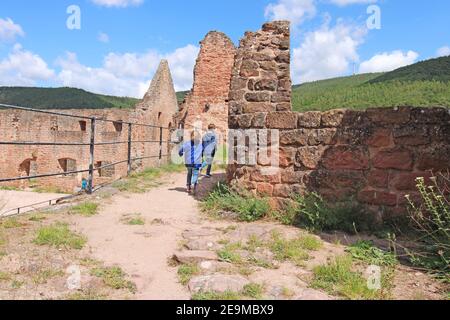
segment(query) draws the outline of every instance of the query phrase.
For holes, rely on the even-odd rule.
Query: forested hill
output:
[[[139,100],[134,98],[124,97],[119,97],[95,94],[84,90],[66,87],[62,88],[46,88],[24,87],[0,87],[0,103],[22,106],[40,109],[89,109],[112,108],[130,108],[135,106]]]

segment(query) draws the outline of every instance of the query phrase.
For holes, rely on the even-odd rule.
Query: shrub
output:
[[[286,224],[292,224],[297,226],[306,228],[312,231],[328,231],[341,230],[350,233],[373,230],[376,225],[373,215],[368,214],[355,202],[349,201],[332,206],[324,201],[322,197],[316,193],[309,193],[305,195],[293,195],[290,203],[283,212],[276,215],[281,218],[281,221]]]
[[[408,251],[413,263],[426,269],[434,271],[441,275],[448,281],[450,280],[449,272],[450,270],[450,199],[449,195],[450,189],[450,181],[448,176],[440,175],[441,176],[432,178],[433,185],[426,186],[424,178],[417,178],[417,188],[421,197],[420,204],[415,204],[408,196],[409,206],[409,213],[416,229],[420,235],[420,240],[423,244],[422,250]]]
[[[229,188],[225,183],[219,183],[216,187],[208,196],[204,201],[202,205],[203,209],[214,214],[219,214],[222,212],[232,212],[238,215],[239,220],[247,222],[255,221],[264,217],[271,212],[270,204],[266,198],[260,198],[247,192],[238,192]]]
[[[126,275],[124,271],[119,267],[116,266],[112,267],[101,267],[95,268],[91,270],[91,275],[98,277],[102,279],[105,285],[114,289],[127,289],[133,293],[136,291],[136,287],[134,283],[125,279]]]

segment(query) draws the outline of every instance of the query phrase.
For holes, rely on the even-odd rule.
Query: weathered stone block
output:
[[[280,143],[283,145],[290,145],[305,146],[308,144],[309,130],[303,129],[297,129],[299,130],[294,130],[282,131],[280,134]]]
[[[266,92],[250,92],[245,94],[245,99],[249,102],[269,102],[270,100],[270,93]]]
[[[281,181],[281,177],[280,172],[275,173],[271,174],[265,174],[261,172],[261,169],[255,169],[251,174],[251,178],[250,176],[251,181],[258,182],[266,182],[274,184],[282,182]]]
[[[404,191],[408,190],[413,191],[417,191],[417,186],[416,188],[417,183],[416,179],[420,177],[425,178],[426,185],[430,185],[431,181],[430,179],[432,175],[431,172],[419,172],[411,173],[392,173],[392,176],[390,180],[390,185],[397,190]]]
[[[374,169],[370,171],[369,171],[367,175],[367,177],[368,185],[372,187],[381,188],[386,188],[388,187],[389,171],[387,170],[380,170]]]
[[[262,79],[264,80],[257,81],[254,86],[254,90],[259,91],[265,91],[265,90],[269,91],[273,91],[277,90],[278,81],[271,79]]]
[[[298,149],[296,156],[296,161],[295,166],[312,170],[317,169],[328,147],[320,146],[314,146],[312,147],[302,147]]]
[[[322,119],[321,117],[322,122],[322,126],[329,127],[335,127],[340,126],[343,120],[346,110],[338,109],[334,110],[333,110],[322,113]]]
[[[282,147],[279,150],[279,165],[284,168],[287,167],[294,165],[294,162],[297,150],[296,148]]]
[[[298,113],[298,124],[299,128],[319,128],[321,124],[321,112],[306,112],[304,113]]]
[[[271,112],[273,113],[268,113],[266,120],[266,124],[267,128],[276,129],[295,129],[297,126],[297,114],[293,112]]]
[[[257,183],[257,187],[256,189],[258,193],[259,194],[267,196],[272,196],[274,188],[270,183],[266,183],[262,182],[263,183]]]
[[[430,143],[431,139],[430,134],[429,136],[428,128],[422,126],[420,127],[416,125],[410,125],[408,126],[402,127],[394,129],[394,135],[395,143],[399,145],[425,145]]]
[[[372,163],[375,168],[384,169],[411,170],[413,166],[413,162],[412,153],[408,150],[400,148],[394,148],[396,149],[387,150],[378,152],[372,159]]]
[[[291,94],[290,92],[280,91],[273,94],[272,95],[271,101],[274,103],[279,103],[286,102],[290,103],[291,101]]]
[[[367,145],[374,147],[385,147],[389,146],[393,144],[392,133],[390,129],[378,128],[380,129],[376,129],[374,133],[369,137],[367,141]]]
[[[444,123],[450,121],[450,113],[449,109],[443,108],[415,108],[411,110],[411,118],[412,122],[422,124],[440,123]]]
[[[312,146],[319,145],[330,145],[334,144],[336,139],[335,138],[337,130],[333,128],[328,128],[324,129],[312,129],[308,137],[308,144]]]
[[[337,146],[335,147],[330,147],[327,151],[323,158],[323,164],[325,168],[332,170],[341,169],[360,170],[369,169],[369,155],[367,149],[363,147],[349,146]]]
[[[287,111],[291,111],[292,109],[291,103],[278,103],[280,104],[276,104],[276,111],[281,111],[279,112]]]
[[[245,113],[251,113],[264,112],[268,112],[275,111],[275,108],[273,104],[265,102],[257,102],[253,103],[248,103],[244,104],[243,111]]]
[[[255,113],[253,118],[252,121],[252,127],[255,128],[263,128],[265,127],[266,117],[266,113],[262,112],[257,112],[259,113]]]
[[[399,108],[383,108],[369,109],[366,111],[367,115],[372,122],[380,124],[380,123],[391,124],[402,124],[407,123],[410,119],[410,108],[401,107]]]
[[[308,171],[296,171],[292,168],[290,168],[282,171],[281,176],[281,181],[282,183],[291,184],[298,184],[307,185],[310,181],[309,177],[312,172]]]
[[[417,169],[423,171],[432,170],[435,172],[450,170],[450,145],[436,145],[432,147],[415,152],[418,154],[416,164]]]
[[[397,204],[397,195],[395,194],[384,191],[370,190],[365,190],[358,193],[358,200],[363,203],[374,205],[389,206],[396,206]]]

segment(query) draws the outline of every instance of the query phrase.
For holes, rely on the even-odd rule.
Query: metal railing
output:
[[[89,146],[89,167],[85,169],[30,175],[22,177],[14,177],[0,178],[0,182],[10,182],[14,181],[35,179],[58,176],[63,176],[81,173],[88,173],[87,186],[87,192],[92,193],[94,189],[94,171],[116,166],[120,164],[127,163],[127,176],[132,172],[132,163],[135,161],[154,158],[160,161],[169,154],[163,155],[163,143],[171,144],[171,142],[163,140],[164,130],[168,130],[170,135],[171,128],[157,125],[100,118],[69,114],[61,112],[51,111],[4,104],[0,104],[0,108],[11,109],[58,116],[63,117],[81,119],[90,121],[90,130],[89,143],[67,142],[51,142],[29,141],[0,141],[0,145],[42,146]],[[96,142],[96,122],[118,123],[128,125],[128,139],[124,141]],[[95,159],[94,155],[96,146],[117,145],[120,144],[127,144],[127,159],[125,159],[99,166],[95,166]],[[132,143],[157,143],[159,146],[159,151],[157,155],[144,156],[140,157],[132,157]],[[159,129],[159,140],[132,140],[133,130],[133,126],[140,126],[155,129]]]

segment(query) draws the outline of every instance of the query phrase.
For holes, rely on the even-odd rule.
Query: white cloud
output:
[[[278,0],[278,2],[274,4],[272,3],[268,5],[265,9],[265,18],[272,20],[289,20],[293,26],[297,26],[306,20],[315,16],[316,12],[315,0]]]
[[[58,75],[58,82],[65,86],[80,88],[98,93],[122,96],[131,96],[141,98],[147,90],[152,77],[158,66],[161,59],[168,59],[174,81],[175,90],[188,90],[192,85],[193,69],[199,50],[196,46],[188,45],[169,54],[161,54],[155,51],[151,51],[142,54],[134,53],[126,53],[122,54],[114,53],[110,53],[105,56],[102,67],[95,68],[89,67],[80,63],[75,53],[68,52],[65,57],[58,59],[57,64],[61,69]]]
[[[109,43],[110,40],[109,35],[103,32],[99,32],[98,37],[98,41],[102,42],[103,43]]]
[[[450,56],[450,48],[449,46],[445,46],[440,48],[437,50],[437,56],[440,57],[446,56]]]
[[[359,56],[357,52],[359,45],[363,43],[367,29],[339,21],[334,27],[330,28],[328,21],[317,30],[306,34],[303,43],[297,48],[293,48],[292,76],[294,83],[300,83],[340,76],[346,73],[350,68],[352,63],[359,61]]]
[[[332,3],[342,7],[344,6],[356,4],[368,4],[375,3],[378,1],[376,0],[328,0]]]
[[[137,6],[141,5],[144,1],[145,0],[90,0],[94,3],[100,6],[111,7],[122,7],[122,8],[130,6]]]
[[[361,63],[360,65],[359,72],[363,73],[386,72],[394,70],[398,68],[412,64],[416,62],[419,54],[413,51],[403,52],[398,50],[391,52],[387,52],[375,55],[370,59]]]
[[[22,38],[25,34],[20,25],[14,23],[10,18],[2,19],[0,17],[0,41],[4,41],[6,42],[13,41],[17,38],[15,37],[22,36]]]
[[[31,86],[35,85],[40,81],[52,80],[55,75],[54,71],[48,67],[46,62],[39,56],[29,51],[24,50],[21,45],[16,44],[13,48],[8,57],[0,61],[0,85],[15,86]]]

